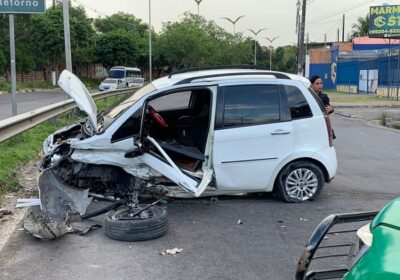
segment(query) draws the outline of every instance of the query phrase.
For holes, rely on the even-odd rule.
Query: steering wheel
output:
[[[161,115],[151,106],[149,104],[148,109],[149,112],[151,117],[155,123],[156,123],[161,127],[165,129],[168,128],[168,125]]]

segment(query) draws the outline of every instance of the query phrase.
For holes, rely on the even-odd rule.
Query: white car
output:
[[[193,71],[181,71],[156,80],[140,89],[136,93],[103,116],[98,117],[95,104],[81,82],[69,72],[64,71],[60,78],[59,84],[78,104],[88,115],[87,120],[62,129],[49,136],[44,143],[45,156],[41,166],[43,171],[39,180],[41,215],[52,221],[39,233],[31,228],[27,229],[46,238],[47,228],[57,229],[69,226],[66,217],[73,213],[84,214],[93,197],[113,197],[116,209],[106,213],[105,228],[106,235],[114,239],[129,241],[150,239],[163,235],[167,230],[166,211],[155,204],[140,205],[140,197],[145,194],[193,197],[256,192],[278,192],[286,202],[302,202],[315,199],[323,188],[335,175],[337,167],[336,153],[332,141],[332,131],[329,118],[315,93],[309,89],[310,83],[305,78],[295,75],[256,69],[213,69]],[[61,209],[56,206],[61,197],[65,206]]]
[[[125,83],[124,85],[121,80],[108,78],[104,80],[103,80],[99,86],[99,90],[101,91],[116,90],[125,87]]]

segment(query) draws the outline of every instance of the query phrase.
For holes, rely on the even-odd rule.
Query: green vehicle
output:
[[[400,197],[388,203],[380,212],[370,212],[347,214],[341,214],[331,215],[324,219],[316,229],[307,243],[299,261],[297,267],[296,276],[296,280],[336,279],[353,280],[387,280],[400,279]],[[348,227],[355,224],[358,225],[364,224],[355,229],[348,229]]]

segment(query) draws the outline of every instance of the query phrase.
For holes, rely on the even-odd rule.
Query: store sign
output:
[[[45,0],[0,0],[0,13],[15,14],[34,14],[45,13]]]

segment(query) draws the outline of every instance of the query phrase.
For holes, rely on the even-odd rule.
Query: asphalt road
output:
[[[318,199],[312,203],[296,204],[285,203],[269,195],[253,195],[246,197],[220,197],[218,201],[212,202],[208,199],[186,200],[177,200],[168,204],[170,227],[166,235],[156,240],[134,243],[119,242],[108,239],[101,228],[85,236],[69,235],[54,241],[38,241],[22,231],[16,231],[0,255],[0,279],[89,279],[273,279],[282,280],[293,279],[298,258],[305,243],[315,227],[327,214],[334,213],[373,210],[380,208],[399,194],[399,185],[398,181],[400,153],[399,141],[400,132],[375,126],[356,120],[334,117],[333,123],[337,137],[335,144],[338,156],[339,168],[335,180],[325,188]],[[169,255],[161,256],[160,252],[177,247],[184,251],[176,256]],[[240,226],[239,219],[243,222]]]
[[[59,89],[55,89],[54,91],[48,92],[21,93],[17,93],[17,114],[28,112],[39,108],[65,100],[69,98],[63,91]],[[0,120],[12,117],[12,94],[2,94],[0,97]]]

